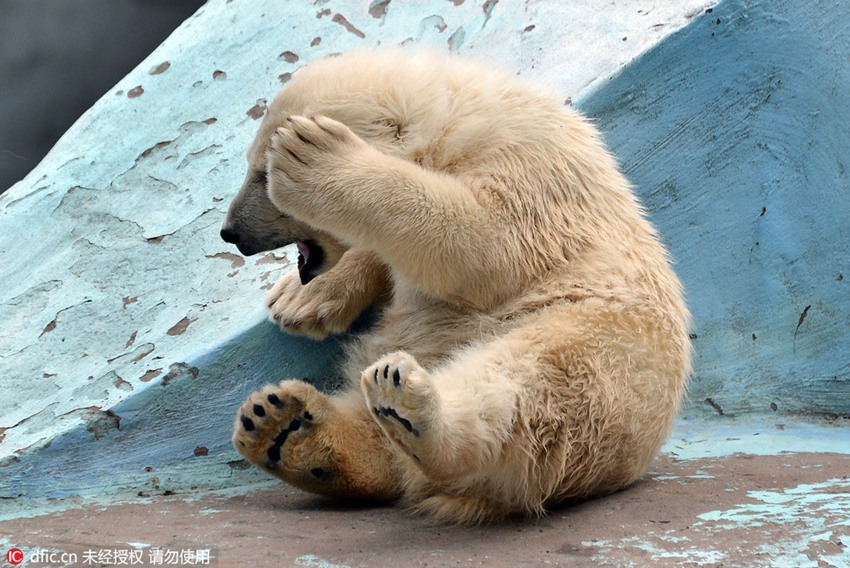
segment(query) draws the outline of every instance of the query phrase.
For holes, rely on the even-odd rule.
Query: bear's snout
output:
[[[227,227],[223,227],[220,232],[220,235],[223,241],[231,244],[238,245],[240,241],[240,237],[238,233]]]

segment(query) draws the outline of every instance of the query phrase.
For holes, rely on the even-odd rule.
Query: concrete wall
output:
[[[691,386],[691,402],[717,412],[793,413],[850,416],[850,129],[850,41],[850,24],[840,2],[726,1],[650,52],[580,105],[596,118],[662,232],[676,260],[695,318],[696,371]]]
[[[425,43],[489,60],[546,83],[597,119],[676,258],[696,319],[697,366],[687,415],[692,418],[748,413],[850,414],[850,376],[847,277],[850,273],[848,190],[847,71],[847,24],[835,3],[817,2],[817,10],[799,8],[792,2],[629,1],[600,12],[596,2],[557,3],[529,0],[474,2],[282,2],[212,0],[93,107],[25,180],[0,197],[0,260],[6,274],[0,296],[0,379],[5,396],[0,402],[0,497],[54,498],[124,491],[147,493],[177,487],[230,487],[264,479],[243,468],[228,443],[234,409],[251,389],[284,377],[307,377],[328,388],[336,382],[333,363],[343,337],[324,344],[289,338],[264,321],[263,292],[295,259],[288,249],[245,260],[217,238],[218,227],[244,173],[244,155],[267,101],[299,66],[324,55],[363,45]]]

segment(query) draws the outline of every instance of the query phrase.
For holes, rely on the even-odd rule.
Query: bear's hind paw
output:
[[[310,435],[321,419],[323,397],[311,385],[298,381],[285,381],[278,386],[270,385],[250,395],[238,411],[232,441],[237,451],[255,465],[277,476],[287,480],[287,473],[303,470],[306,464],[292,463],[291,456],[304,454],[304,452],[292,452],[293,448],[299,446],[304,438]],[[318,478],[325,477],[327,473],[323,467],[307,467]]]
[[[398,352],[386,356],[363,372],[361,378],[361,385],[364,395],[376,421],[389,438],[416,461],[421,463],[427,450],[428,440],[433,437],[434,431],[433,418],[436,413],[436,400],[428,374],[416,361],[413,357],[403,352]]]

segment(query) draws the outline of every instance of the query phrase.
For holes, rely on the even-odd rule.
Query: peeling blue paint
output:
[[[828,414],[850,417],[850,128],[850,66],[850,41],[850,24],[843,4],[825,1],[808,2],[727,0],[660,44],[579,105],[596,118],[672,251],[694,315],[695,374],[690,387],[691,413]]]

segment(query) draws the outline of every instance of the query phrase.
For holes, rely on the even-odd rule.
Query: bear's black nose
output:
[[[220,232],[221,238],[226,242],[232,244],[238,244],[240,240],[239,234],[232,230],[227,228],[223,228]]]

